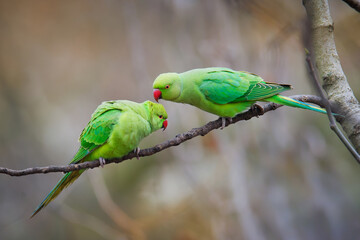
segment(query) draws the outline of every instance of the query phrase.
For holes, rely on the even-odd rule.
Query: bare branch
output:
[[[334,116],[332,113],[330,102],[329,102],[322,89],[317,75],[314,67],[312,63],[310,53],[306,51],[306,61],[308,65],[311,78],[312,79],[317,92],[318,92],[326,109],[330,124],[330,128],[334,131],[339,138],[347,148],[359,164],[360,164],[360,156],[356,151],[355,149],[343,134],[336,124]]]
[[[318,0],[314,1],[310,0],[303,0],[304,5],[311,25],[311,43],[315,59],[315,65],[323,82],[323,87],[327,94],[329,100],[334,103],[339,108],[340,114],[344,116],[339,122],[347,136],[354,146],[357,152],[360,153],[360,106],[358,101],[355,97],[352,90],[349,85],[346,77],[342,69],[335,45],[334,36],[334,25],[331,16],[327,0]]]
[[[138,153],[139,157],[151,156],[170,147],[176,146],[199,135],[204,136],[213,130],[222,127],[222,122],[220,118],[210,122],[203,126],[198,128],[194,128],[187,132],[180,134],[169,140],[155,146],[151,148],[143,149]],[[87,169],[101,166],[99,160],[95,160],[77,164],[72,164],[65,166],[55,166],[37,167],[18,170],[0,167],[0,173],[6,174],[12,176],[21,176],[33,174],[56,172],[64,172],[64,173],[82,169]],[[251,109],[243,113],[241,113],[232,118],[232,122],[226,121],[226,127],[239,121],[246,120],[262,115],[267,112],[274,110],[282,106],[274,103],[269,103],[263,106],[263,110],[258,108]],[[298,95],[290,97],[301,101],[314,103],[323,107],[321,98],[313,95]],[[105,160],[105,164],[118,163],[136,157],[136,153],[130,151],[130,153],[120,158],[108,159]]]
[[[360,12],[360,1],[358,0],[342,0],[349,5],[351,7],[357,11]]]

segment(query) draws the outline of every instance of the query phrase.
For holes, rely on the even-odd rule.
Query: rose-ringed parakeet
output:
[[[291,89],[291,85],[266,82],[260,77],[252,73],[241,71],[235,71],[228,68],[212,67],[210,68],[195,69],[182,73],[164,73],[159,75],[155,80],[153,84],[153,94],[156,101],[160,98],[176,102],[185,103],[195,106],[203,110],[217,115],[223,118],[223,127],[225,123],[225,118],[230,118],[252,106],[257,101],[262,101],[271,102],[288,106],[301,108],[323,113],[327,112],[322,108],[283,96],[278,93]]]
[[[140,103],[124,100],[102,102],[92,115],[91,119],[82,132],[79,139],[81,145],[78,151],[73,158],[70,164],[78,163],[100,159],[101,164],[104,164],[104,159],[108,159],[121,157],[133,150],[138,150],[138,145],[141,140],[153,132],[161,128],[165,129],[167,126],[167,113],[162,105],[148,101]],[[65,188],[75,181],[85,170],[80,170],[67,173],[62,178],[36,209],[31,217],[35,216],[40,210],[46,206]]]

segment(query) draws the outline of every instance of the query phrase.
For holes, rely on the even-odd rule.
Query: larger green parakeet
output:
[[[127,154],[131,151],[137,149],[139,143],[144,137],[161,128],[165,129],[167,126],[167,113],[162,105],[148,101],[141,103],[137,103],[125,100],[103,102],[92,115],[91,119],[82,132],[79,139],[81,145],[78,151],[73,158],[70,164],[72,164],[99,159],[101,160],[121,157]],[[40,210],[46,206],[65,188],[75,181],[85,170],[80,170],[67,173],[62,178],[36,209],[31,217],[35,216]]]
[[[290,90],[291,86],[287,84],[281,84],[266,82],[260,77],[249,72],[237,71],[228,68],[214,67],[209,68],[196,69],[181,73],[164,73],[159,75],[155,80],[153,84],[154,89],[153,93],[156,101],[161,98],[167,100],[177,102],[190,104],[208,112],[215,114],[222,117],[233,117],[237,114],[247,109],[257,101],[273,102],[279,104],[311,110],[322,113],[326,113],[325,109],[286,97],[278,94],[284,91]]]

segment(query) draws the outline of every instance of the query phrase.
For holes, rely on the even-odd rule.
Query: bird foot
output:
[[[222,126],[220,128],[222,131],[223,129],[224,128],[226,124],[226,120],[230,121],[229,122],[230,125],[232,122],[232,118],[228,117],[221,117],[222,121]]]
[[[106,163],[105,159],[101,157],[99,158],[100,166],[103,168]]]
[[[137,161],[138,160],[141,158],[139,156],[140,148],[138,147],[134,149],[134,153],[136,154]]]
[[[256,104],[253,104],[250,108],[250,110],[254,113],[257,118],[261,115],[265,114],[264,113],[264,108],[258,104],[254,103]]]

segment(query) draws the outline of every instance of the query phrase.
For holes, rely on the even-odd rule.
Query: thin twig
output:
[[[214,129],[219,129],[222,125],[222,121],[220,118],[210,122],[203,126],[198,128],[194,128],[187,132],[177,135],[173,138],[160,144],[154,146],[154,147],[141,150],[138,155],[140,157],[150,156],[154,154],[170,147],[176,146],[199,135],[204,136]],[[92,161],[89,161],[77,164],[72,164],[65,166],[56,166],[36,167],[19,170],[10,169],[8,168],[0,167],[0,173],[6,174],[12,176],[21,176],[33,174],[43,174],[53,172],[64,172],[64,173],[82,169],[90,169],[101,166],[99,160]],[[226,127],[239,121],[246,120],[262,115],[267,112],[274,110],[282,106],[274,103],[268,103],[263,106],[263,109],[255,108],[239,114],[232,118],[230,122],[226,120]],[[290,97],[301,101],[313,103],[322,106],[322,102],[320,97],[311,95],[297,95]],[[136,157],[136,153],[130,151],[130,153],[120,158],[108,159],[105,160],[105,164],[118,163]]]
[[[125,235],[120,232],[112,227],[105,224],[105,222],[91,215],[86,212],[80,212],[74,208],[72,208],[64,204],[63,204],[59,213],[61,216],[70,222],[76,224],[78,224],[87,228],[95,233],[99,234],[101,236],[105,239],[116,239],[123,240],[128,239]]]
[[[344,133],[351,142],[359,154],[360,152],[360,104],[350,86],[340,63],[340,58],[337,52],[334,37],[334,23],[331,17],[328,0],[303,0],[303,4],[306,10],[309,23],[308,29],[310,34],[309,42],[306,46],[310,48],[314,58],[314,63],[323,87],[331,103],[335,102],[337,107],[341,110],[341,114],[345,117],[338,122],[341,126]]]
[[[308,65],[311,78],[316,89],[321,98],[321,100],[327,112],[328,117],[331,130],[333,130],[346,147],[350,152],[359,164],[360,164],[360,156],[352,145],[337,126],[334,115],[332,114],[330,102],[329,101],[325,95],[319,82],[317,74],[312,62],[310,54],[307,50],[306,52],[306,61]]]
[[[126,232],[128,237],[133,240],[143,240],[147,239],[144,231],[141,225],[135,220],[129,217],[112,199],[104,181],[100,174],[96,175],[95,173],[95,179],[93,176],[89,178],[91,183],[97,200],[99,204],[105,213],[112,219],[115,224]]]
[[[358,0],[342,0],[355,10],[359,12],[360,12],[360,1]]]

